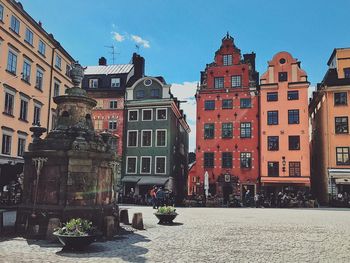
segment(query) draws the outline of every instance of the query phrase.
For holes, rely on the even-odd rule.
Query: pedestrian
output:
[[[259,195],[257,192],[254,197],[255,205],[256,208],[259,208],[260,207],[259,200]]]
[[[157,199],[156,195],[157,191],[157,187],[155,186],[154,185],[150,192],[150,195],[152,199],[152,203],[153,209],[156,209],[157,207]]]
[[[163,187],[159,187],[159,188],[156,193],[157,205],[157,207],[162,206],[164,206],[165,193],[162,188]]]

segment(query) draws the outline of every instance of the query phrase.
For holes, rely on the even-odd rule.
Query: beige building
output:
[[[312,161],[312,187],[314,192],[321,203],[325,204],[332,200],[338,200],[338,194],[344,195],[345,193],[350,194],[350,137],[349,128],[350,106],[349,102],[350,96],[350,48],[338,48],[333,51],[328,62],[329,67],[321,83],[317,84],[317,90],[313,94],[309,107],[309,112],[312,128],[312,139],[311,143]]]
[[[44,30],[40,22],[36,22],[23,8],[22,4],[13,0],[0,0],[0,110],[0,164],[6,164],[10,161],[14,164],[23,163],[23,154],[31,140],[31,133],[29,129],[33,123],[39,124],[49,130],[54,126],[56,104],[51,99],[55,96],[64,94],[65,88],[72,85],[69,76],[70,65],[74,60],[53,36]]]

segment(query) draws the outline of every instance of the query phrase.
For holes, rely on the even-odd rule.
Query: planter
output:
[[[159,220],[158,224],[172,224],[174,219],[175,219],[178,214],[174,212],[175,213],[167,214],[154,213],[155,215]]]
[[[81,250],[83,249],[92,243],[96,241],[97,235],[77,236],[61,235],[56,232],[53,233],[53,234],[58,237],[59,241],[64,245],[64,248],[79,250]]]

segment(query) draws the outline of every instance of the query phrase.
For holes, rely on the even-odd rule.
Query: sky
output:
[[[193,97],[200,74],[207,64],[213,61],[215,51],[220,47],[222,37],[228,32],[233,36],[237,47],[241,49],[242,54],[256,52],[256,66],[261,75],[267,70],[267,63],[278,51],[287,51],[300,61],[302,68],[306,71],[312,87],[321,81],[327,69],[327,62],[334,48],[350,47],[349,15],[350,1],[346,0],[328,1],[295,0],[291,1],[271,0],[251,0],[247,1],[225,0],[112,0],[21,0],[25,10],[37,21],[41,21],[45,30],[53,35],[70,54],[84,66],[97,64],[99,57],[106,56],[108,64],[113,64],[110,45],[115,47],[115,64],[129,63],[133,52],[138,52],[146,59],[146,76],[163,76],[167,82],[171,84],[174,95],[188,102],[182,104],[192,131],[190,135],[190,151],[195,150],[195,102]]]

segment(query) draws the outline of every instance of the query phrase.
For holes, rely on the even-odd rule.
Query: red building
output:
[[[242,58],[240,49],[235,46],[233,38],[228,34],[222,40],[221,48],[216,51],[213,63],[207,64],[205,69],[201,74],[201,82],[196,94],[197,107],[196,160],[196,175],[190,174],[188,186],[192,189],[188,192],[199,192],[204,193],[204,175],[207,171],[209,175],[209,194],[223,197],[226,202],[231,194],[240,199],[245,197],[247,190],[252,198],[257,188],[259,175],[259,134],[258,97],[254,95],[258,81],[258,74],[255,70],[255,53],[244,54]]]

